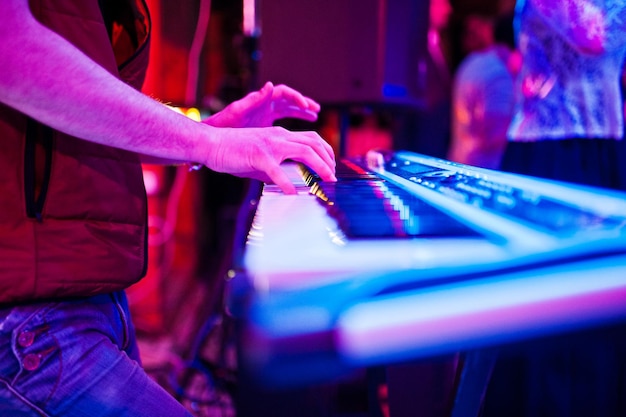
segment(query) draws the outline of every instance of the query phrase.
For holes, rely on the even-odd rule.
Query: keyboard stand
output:
[[[451,417],[478,417],[481,411],[489,382],[498,356],[497,350],[493,349],[483,349],[469,352],[465,354],[460,378],[458,386],[456,390],[456,395]]]

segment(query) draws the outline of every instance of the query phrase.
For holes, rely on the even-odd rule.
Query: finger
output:
[[[291,132],[296,135],[290,141],[295,142],[311,148],[324,160],[326,164],[334,168],[336,165],[334,151],[331,145],[315,132],[311,131],[305,131],[301,132]]]
[[[264,170],[267,175],[270,179],[272,183],[276,185],[286,194],[296,194],[297,192],[295,185],[291,181],[288,176],[278,164],[272,164]]]
[[[315,132],[315,136],[320,139],[316,143],[320,149],[316,149],[318,152],[322,156],[324,160],[328,161],[329,165],[333,167],[333,171],[336,166],[336,159],[333,148],[327,141],[322,138]]]
[[[273,93],[275,88],[273,84],[274,83],[267,81],[264,85],[259,91],[263,93],[264,94],[270,94],[270,96],[273,96]]]
[[[336,166],[336,158],[333,147],[331,146],[329,142],[322,138],[322,145],[323,149],[326,153],[327,156],[332,160],[333,164],[333,166]]]
[[[330,164],[316,152],[312,149],[308,147],[305,151],[291,157],[290,159],[302,163],[312,170],[325,181],[333,182],[337,181],[335,174],[335,168],[334,163]]]
[[[303,109],[299,107],[293,106],[285,106],[275,105],[274,108],[275,113],[281,118],[296,118],[301,119],[312,122],[317,120],[318,116],[317,112],[307,109]]]
[[[307,100],[308,105],[308,109],[317,113],[321,110],[321,105],[312,99],[307,97],[304,98]]]
[[[250,103],[247,104],[251,107],[258,107],[272,100],[274,95],[273,90],[274,92],[274,85],[270,82],[266,82],[263,87],[255,92],[249,94],[250,99]]]
[[[274,100],[284,100],[295,105],[300,108],[310,110],[316,113],[320,111],[321,107],[317,102],[310,98],[305,96],[298,91],[292,88],[282,84],[275,87],[273,95]]]
[[[317,140],[312,146],[310,140],[306,140],[301,136],[291,141],[282,144],[279,150],[281,162],[288,159],[303,163],[318,174],[324,181],[336,181],[335,172],[335,163],[334,158],[330,157],[325,150],[323,145]]]
[[[302,108],[308,108],[309,104],[305,97],[300,93],[298,91],[283,84],[280,84],[274,88],[273,95],[273,99],[276,101],[285,101]]]

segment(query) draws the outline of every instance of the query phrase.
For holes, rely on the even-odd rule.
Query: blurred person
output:
[[[519,24],[518,45],[524,59],[518,82],[519,102],[508,134],[509,140],[501,166],[502,170],[553,179],[611,188],[626,188],[623,156],[619,150],[624,128],[620,79],[626,55],[626,4],[620,1],[600,0],[560,0],[556,3],[539,0],[527,0],[517,2],[516,11]]]
[[[457,70],[453,83],[452,138],[447,159],[457,162],[480,167],[495,169],[499,167],[502,154],[507,142],[507,132],[515,106],[515,79],[521,64],[521,57],[515,46],[513,26],[513,14],[508,14],[497,18],[492,28],[494,44],[483,50],[474,52],[466,57]]]
[[[277,184],[286,193],[295,193],[295,188],[279,165],[286,159],[304,162],[327,180],[335,180],[333,151],[315,132],[292,132],[272,125],[277,118],[292,117],[315,121],[320,105],[290,88],[268,84],[199,123],[138,92],[146,70],[151,21],[143,1],[53,0],[2,0],[0,6],[3,22],[0,26],[0,133],[0,249],[0,416],[190,416],[189,412],[150,378],[142,368],[124,289],[141,279],[146,271],[147,209],[141,162],[201,164],[215,171]]]
[[[503,170],[549,179],[622,190],[626,184],[624,172],[625,161],[621,143],[624,128],[620,79],[626,55],[626,2],[610,0],[527,0],[517,2],[516,11],[519,50],[522,54],[522,65],[518,79],[519,102],[508,133],[509,138],[501,166]],[[626,415],[626,327],[618,325],[581,333],[565,334],[525,345],[522,349],[502,358],[497,362],[486,398],[484,416],[618,417]]]

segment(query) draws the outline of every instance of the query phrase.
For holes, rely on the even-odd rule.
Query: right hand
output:
[[[325,181],[336,181],[335,172],[335,159],[332,147],[315,132],[296,132],[287,130],[281,127],[263,127],[261,128],[215,128],[212,136],[214,140],[207,144],[206,157],[203,161],[207,167],[216,171],[227,173],[238,176],[260,180],[267,183],[274,183],[287,194],[295,194],[297,190],[279,164],[287,160],[291,160],[303,163],[314,171]]]

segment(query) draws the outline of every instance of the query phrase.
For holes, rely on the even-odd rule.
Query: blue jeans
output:
[[[167,417],[192,416],[189,412],[145,373],[140,364],[133,326],[130,321],[127,301],[124,293],[120,292],[81,299],[33,303],[8,307],[0,306],[0,416],[24,417],[29,416],[97,417],[102,416],[128,417],[133,416]]]

